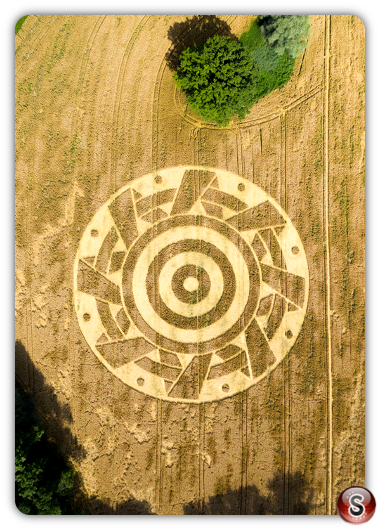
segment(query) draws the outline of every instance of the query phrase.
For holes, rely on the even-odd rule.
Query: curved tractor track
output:
[[[144,506],[157,514],[208,513],[253,514],[335,514],[335,501],[345,483],[364,484],[364,30],[359,18],[348,16],[314,16],[307,50],[297,60],[290,83],[259,101],[245,119],[221,129],[201,120],[188,109],[175,87],[165,57],[172,44],[167,35],[171,25],[187,20],[183,15],[39,16],[28,16],[16,37],[16,336],[19,345],[16,366],[18,380],[33,390],[52,436],[56,436],[81,476],[90,513],[129,513]],[[251,16],[220,15],[237,36],[250,24]],[[63,407],[52,411],[51,388]],[[212,321],[205,321],[198,307],[207,307]]]

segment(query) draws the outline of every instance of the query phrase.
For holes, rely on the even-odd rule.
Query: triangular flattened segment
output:
[[[172,381],[166,381],[165,379],[164,384],[165,382],[165,387],[167,394],[169,394],[171,387],[172,389],[173,383]]]
[[[181,368],[171,367],[158,363],[147,357],[145,357],[135,362],[136,364],[142,368],[147,371],[163,378],[166,380],[175,381],[181,373]]]
[[[211,187],[218,189],[219,189],[219,184],[217,176],[212,182],[211,185]]]
[[[137,191],[134,188],[133,190],[133,194],[135,201],[136,201],[142,198],[142,194]]]
[[[240,212],[248,208],[248,205],[234,196],[213,188],[210,188],[204,193],[203,198],[206,201],[211,202],[238,212]]]
[[[286,269],[286,266],[282,251],[276,236],[272,228],[266,228],[268,229],[261,230],[260,234],[270,252],[272,260],[274,266],[284,269]]]
[[[272,260],[270,255],[269,252],[262,258],[261,263],[268,265],[272,265]]]
[[[240,347],[232,344],[230,344],[223,348],[223,349],[216,352],[216,353],[221,359],[226,360],[227,360],[234,356],[238,354],[241,349]]]
[[[156,363],[161,364],[160,356],[159,355],[159,351],[156,349],[154,349],[145,356]],[[139,362],[135,363],[138,364],[138,363]]]
[[[276,226],[274,229],[277,235],[280,235],[284,229],[285,227],[285,225],[281,225],[283,226]]]
[[[104,239],[98,254],[96,262],[96,269],[104,273],[106,273],[113,249],[115,245],[119,238],[119,237],[115,228],[112,226],[110,230]]]
[[[254,251],[259,261],[261,261],[263,258],[267,253],[267,251],[259,235],[257,234],[256,234],[253,240],[252,245]]]
[[[155,348],[154,346],[141,337],[139,338],[115,342],[97,346],[98,350],[104,358],[112,367],[117,368],[123,365],[141,357]]]
[[[96,344],[96,346],[97,346],[101,344],[108,343],[109,341],[108,337],[103,333],[99,338]]]
[[[269,313],[272,306],[273,299],[273,295],[271,294],[261,299],[260,302],[257,312],[257,316],[261,316],[266,315]]]
[[[208,379],[212,379],[224,376],[236,371],[247,365],[247,357],[245,351],[240,351],[239,353],[230,359],[219,364],[220,365],[215,365],[211,367],[209,372]]]
[[[161,362],[170,366],[175,366],[181,368],[182,368],[182,366],[179,360],[177,355],[173,353],[161,350],[159,351]]]
[[[230,344],[236,346],[240,349],[246,351],[247,347],[244,330],[241,333],[232,340]]]
[[[276,293],[275,297],[272,311],[265,329],[266,335],[270,341],[274,336],[277,330],[281,323],[286,311],[286,306],[287,304],[285,299]]]
[[[223,362],[223,359],[220,357],[215,353],[213,353],[212,356],[210,363],[210,370],[213,365],[218,365]]]
[[[170,188],[153,194],[145,197],[136,203],[136,207],[137,215],[141,216],[150,210],[154,209],[164,204],[170,203],[174,200],[176,189],[174,188]]]
[[[157,208],[142,216],[142,220],[152,223],[158,222],[157,221],[165,218],[169,216],[160,208]]]
[[[96,271],[83,260],[79,260],[78,273],[77,277],[78,283],[78,290],[86,293],[100,299],[116,304],[122,304],[121,299],[119,286],[112,282]]]
[[[168,215],[170,215],[172,207],[172,203],[165,203],[160,205],[160,209],[166,213]]]
[[[139,235],[143,234],[144,232],[150,228],[151,228],[152,224],[152,223],[142,219],[143,218],[138,218],[136,221]]]
[[[130,322],[123,308],[117,313],[116,319],[117,323],[124,334],[125,335],[127,335],[130,326]]]
[[[280,294],[292,302],[299,307],[302,307],[304,302],[305,286],[305,279],[302,277],[274,267],[265,264],[261,264],[262,279],[266,283]]]
[[[271,349],[267,340],[255,319],[253,320],[246,330],[246,337],[248,353],[253,378],[260,376],[265,371],[267,367],[274,363],[276,359]]]
[[[243,368],[242,367],[241,372],[249,378],[251,378],[251,376],[250,371],[248,366],[247,366]]]
[[[222,219],[223,219],[223,210],[220,206],[202,201],[202,205],[208,215]]]
[[[206,170],[186,170],[182,179],[181,184],[178,190],[176,198],[171,211],[171,215],[189,212],[200,196],[210,183],[215,174],[216,173]]]
[[[273,205],[268,200],[258,205],[234,216],[226,221],[240,231],[270,227],[274,225],[285,224],[285,220]]]
[[[206,211],[201,202],[202,201],[197,201],[193,206],[190,211],[191,214],[195,215],[199,215],[204,216],[206,213]]]
[[[86,257],[82,259],[84,260],[89,264],[93,266],[95,262],[96,258],[96,256],[89,256],[91,257]]]
[[[141,332],[139,331],[137,327],[136,327],[132,324],[130,324],[126,337],[127,339],[131,339],[138,338],[142,336]]]
[[[122,334],[116,324],[112,316],[109,305],[108,303],[98,300],[96,300],[98,312],[100,316],[103,325],[108,335],[112,339],[118,339],[122,338]]]
[[[116,252],[113,252],[111,258],[111,262],[109,272],[113,273],[117,271],[121,268],[125,255],[125,251],[120,251]]]
[[[192,360],[180,376],[173,386],[170,392],[170,397],[188,399],[198,399],[200,393],[206,376],[212,355],[211,353],[206,355],[194,356]]]
[[[113,202],[109,206],[109,210],[112,216],[122,238],[127,248],[129,247],[138,236],[138,231],[137,227],[133,200],[130,187],[127,190],[115,198]]]

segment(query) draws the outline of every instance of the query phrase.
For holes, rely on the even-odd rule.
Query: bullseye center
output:
[[[189,276],[184,280],[183,285],[186,290],[190,292],[196,291],[199,287],[199,283],[197,279],[195,277]]]

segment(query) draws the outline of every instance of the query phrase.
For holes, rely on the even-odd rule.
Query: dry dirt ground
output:
[[[202,18],[188,25],[185,16],[153,15],[89,16],[29,16],[16,37],[16,377],[31,390],[48,422],[50,435],[56,437],[79,474],[87,508],[93,513],[129,513],[334,514],[337,495],[350,484],[364,485],[364,26],[356,16],[313,16],[308,48],[297,60],[290,83],[261,100],[244,120],[222,129],[201,121],[189,110],[175,87],[165,57],[173,45],[167,34],[175,23],[180,23],[179,41],[202,24]],[[196,378],[186,377],[164,400],[152,366],[161,361],[172,374],[164,384],[170,386],[186,362],[186,352],[147,355],[141,368],[152,379],[148,391],[125,383],[135,376],[116,367],[118,352],[104,353],[113,335],[118,339],[130,325],[136,350],[145,356],[145,333],[125,321],[119,295],[105,278],[125,250],[121,242],[132,237],[119,208],[133,219],[138,204],[146,220],[139,219],[142,233],[158,219],[148,216],[173,214],[176,185],[154,199],[166,209],[143,206],[149,190],[140,177],[178,166],[198,166],[196,185],[191,183],[192,169],[185,174],[196,201],[201,186],[208,187],[210,216],[221,226],[227,204],[220,198],[229,184],[221,178],[210,187],[210,167],[244,177],[247,191],[261,188],[278,216],[281,211],[299,236],[300,258],[307,261],[300,288],[310,290],[295,312],[303,318],[290,349],[284,337],[280,362],[250,387],[242,384],[247,361],[241,361],[236,393],[220,399],[220,392],[208,400],[188,392]],[[192,263],[184,262],[172,290],[186,306],[188,293],[198,286],[202,297],[212,284],[206,270],[219,251],[208,241],[210,253],[193,269]],[[220,356],[203,352],[195,368],[196,375],[227,370]],[[250,24],[252,16],[219,16],[237,36]],[[88,303],[99,318],[88,334],[81,304]],[[117,226],[113,231],[103,205],[124,186],[128,191],[108,207]],[[284,243],[279,261],[291,277],[291,254]],[[126,306],[137,301],[127,296],[128,272],[120,279],[116,270],[114,278],[122,280]],[[297,301],[298,286],[293,299],[285,286],[280,295]],[[157,339],[156,343],[172,352],[175,348]],[[246,248],[242,231],[237,246]],[[228,263],[219,267],[228,279]],[[93,256],[103,276],[93,270]],[[183,327],[194,325],[190,314]],[[137,385],[144,385],[144,378],[136,376]],[[239,212],[238,199],[230,207]],[[90,223],[96,213],[97,227]],[[193,287],[184,278],[192,277]]]

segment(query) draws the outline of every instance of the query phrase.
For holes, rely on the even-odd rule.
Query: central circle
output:
[[[198,289],[199,285],[199,284],[198,280],[194,277],[188,277],[184,280],[183,285],[184,287],[187,291],[192,292],[196,291]]]

